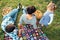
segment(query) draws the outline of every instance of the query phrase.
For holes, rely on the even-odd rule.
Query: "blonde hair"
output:
[[[40,10],[36,10],[34,13],[37,19],[41,19],[42,15],[42,12]]]
[[[47,8],[51,7],[51,9],[55,10],[56,9],[56,5],[51,1],[48,5]]]
[[[4,7],[2,11],[3,11],[2,13],[2,17],[3,16],[9,13],[12,9],[12,7]]]

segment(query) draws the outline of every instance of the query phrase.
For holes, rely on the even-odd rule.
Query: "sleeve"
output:
[[[53,20],[53,16],[55,15],[51,14],[48,16],[50,16],[50,20],[48,24],[49,26],[51,24]]]

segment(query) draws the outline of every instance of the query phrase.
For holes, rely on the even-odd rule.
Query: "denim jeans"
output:
[[[19,9],[14,9],[6,15],[6,16],[10,17],[9,16],[15,21],[17,16],[18,10]]]

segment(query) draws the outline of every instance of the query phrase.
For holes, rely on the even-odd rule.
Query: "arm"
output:
[[[19,22],[18,26],[19,30],[18,32],[18,36],[21,37],[21,33],[23,31],[21,30],[23,27],[22,22],[23,24],[23,15],[22,15]]]
[[[48,16],[50,16],[50,20],[48,24],[49,26],[51,24],[53,20],[53,16],[55,15],[51,14]]]

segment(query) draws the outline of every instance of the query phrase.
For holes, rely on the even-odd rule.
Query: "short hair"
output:
[[[30,14],[34,13],[36,10],[35,6],[28,6],[27,9],[27,13]]]
[[[10,24],[6,26],[5,31],[8,33],[12,32],[15,28],[15,25],[11,24]]]

